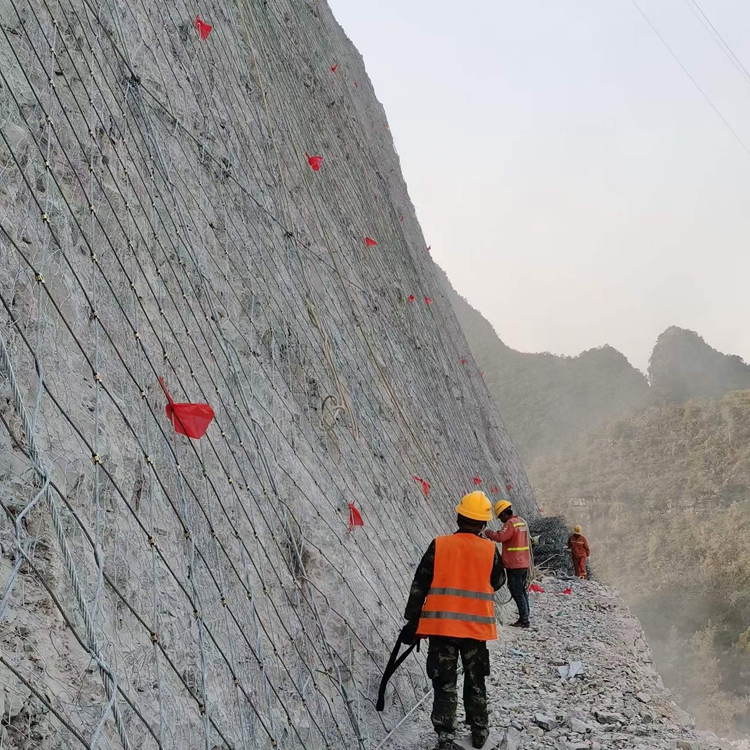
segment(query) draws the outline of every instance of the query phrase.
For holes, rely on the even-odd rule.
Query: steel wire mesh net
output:
[[[452,506],[477,473],[500,486],[512,483],[515,503],[532,513],[527,478],[479,377],[460,364],[467,347],[441,290],[407,196],[382,110],[375,101],[360,60],[322,2],[212,2],[201,7],[201,24],[187,4],[77,0],[0,0],[0,502],[2,746],[13,748],[376,748],[429,687],[416,659],[395,678],[384,716],[373,711],[379,677],[397,632],[411,575],[431,537],[452,530]],[[210,404],[216,416],[200,441],[180,436],[167,418],[161,376],[177,402]],[[349,528],[350,502],[362,513],[364,528]],[[319,172],[310,168],[305,152],[324,154]]]

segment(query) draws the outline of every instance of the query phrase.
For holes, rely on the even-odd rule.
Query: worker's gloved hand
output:
[[[400,641],[406,645],[414,645],[416,638],[416,634],[418,626],[418,621],[413,621],[406,624],[402,629],[400,636]]]

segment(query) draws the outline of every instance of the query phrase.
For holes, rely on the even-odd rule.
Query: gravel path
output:
[[[666,748],[697,750],[725,747],[714,735],[696,732],[692,717],[677,706],[653,666],[651,653],[639,624],[616,593],[597,583],[545,578],[541,583],[547,593],[532,594],[532,629],[523,632],[503,626],[499,640],[491,645],[492,674],[488,682],[492,726],[501,733],[503,750],[554,748],[561,750],[599,750],[610,747],[625,750],[652,750]],[[429,721],[431,698],[425,702],[425,709],[415,712],[413,723],[390,748],[432,748],[436,740]],[[501,607],[501,619],[507,624],[516,618],[514,605]],[[560,677],[563,669],[576,671],[580,662],[580,675],[568,678]],[[569,595],[560,593],[569,587],[573,590]],[[504,588],[500,595],[508,598]]]

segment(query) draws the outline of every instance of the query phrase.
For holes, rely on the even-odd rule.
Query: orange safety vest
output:
[[[494,544],[474,534],[466,533],[457,533],[452,535],[439,537],[435,540],[435,556],[433,580],[424,604],[417,631],[417,636],[436,636],[473,639],[483,641],[498,639],[494,609],[494,592],[491,582],[495,551]]]
[[[530,553],[528,527],[525,521],[518,516],[513,516],[506,523],[503,530],[510,524],[513,529],[513,534],[508,541],[502,544],[502,558],[503,564],[506,569],[522,569],[530,567]]]

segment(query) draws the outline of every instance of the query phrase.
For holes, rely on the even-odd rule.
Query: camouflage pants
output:
[[[461,639],[441,637],[430,637],[427,664],[427,673],[434,687],[434,699],[432,717],[433,726],[440,736],[451,735],[455,732],[458,699],[457,686],[458,660],[460,655],[464,670],[464,683],[463,698],[467,721],[474,735],[485,738],[489,735],[487,701],[485,679],[490,673],[489,653],[485,642],[471,639]]]

